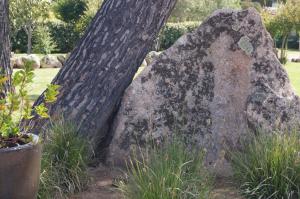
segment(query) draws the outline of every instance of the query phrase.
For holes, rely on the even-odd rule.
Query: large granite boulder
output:
[[[32,63],[32,67],[35,69],[40,68],[41,64],[40,62],[40,58],[36,55],[34,54],[29,54],[31,55],[27,55],[23,57],[22,56],[23,63],[30,62]]]
[[[59,61],[63,66],[66,60],[66,56],[62,55],[58,55],[57,58],[58,62]]]
[[[24,65],[22,57],[12,57],[11,59],[11,63],[13,67],[14,68],[18,68],[19,69],[24,67]]]
[[[169,135],[179,133],[186,137],[189,143],[194,143],[207,150],[206,164],[220,175],[230,174],[230,167],[227,150],[239,148],[241,141],[248,137],[253,129],[263,129],[268,130],[292,127],[300,121],[300,104],[299,97],[295,95],[285,70],[278,60],[274,51],[272,39],[263,25],[259,14],[253,8],[244,11],[222,10],[217,11],[205,21],[197,30],[182,37],[170,48],[164,52],[134,80],[125,93],[119,110],[112,126],[112,139],[107,156],[109,163],[116,165],[124,165],[130,154],[137,146],[142,148],[152,139],[159,141]]]
[[[44,56],[41,60],[41,68],[60,68],[62,67],[62,63],[60,62],[56,56],[48,55]]]
[[[11,66],[14,68],[24,68],[24,64],[27,62],[31,62],[32,63],[32,67],[35,69],[40,68],[40,60],[38,56],[33,54],[29,54],[31,55],[24,55],[17,57],[16,56],[12,56],[10,60],[11,60]]]

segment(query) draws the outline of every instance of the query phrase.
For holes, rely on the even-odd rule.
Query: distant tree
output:
[[[251,7],[254,8],[259,12],[263,11],[262,10],[262,7],[260,3],[258,2],[254,2],[250,0],[244,0],[242,1],[241,2],[241,7],[242,9],[246,9]]]
[[[262,9],[261,15],[265,26],[268,31],[272,37],[276,45],[275,39],[277,36],[281,36],[279,35],[280,33],[280,24],[277,23],[276,18],[276,14],[264,9],[263,11]]]
[[[8,0],[0,0],[0,76],[1,82],[0,80],[1,87],[3,86],[4,87],[3,91],[5,92],[0,93],[0,99],[1,99],[5,98],[6,94],[6,92],[10,89],[11,83],[11,76],[12,70],[10,64],[10,49],[9,28],[9,9]]]
[[[76,24],[76,31],[80,33],[80,35],[82,35],[94,17],[99,9],[103,2],[103,0],[86,0],[86,9],[82,16],[81,17]]]
[[[209,0],[178,0],[177,4],[171,15],[170,19],[169,20],[170,22],[189,21],[201,21],[214,11],[218,9],[225,8],[240,8],[240,0],[213,0],[215,1]]]
[[[274,35],[278,34],[282,37],[282,41],[280,57],[281,62],[284,63],[286,62],[286,54],[288,39],[289,34],[293,31],[299,29],[300,29],[300,0],[288,0],[286,4],[282,4],[278,9],[275,17],[271,18],[269,23],[270,24],[265,27],[269,28],[269,32]]]
[[[57,46],[55,42],[52,38],[50,34],[49,30],[47,26],[42,26],[42,25],[37,27],[34,33],[35,39],[34,43],[33,44],[33,52],[36,53],[49,54],[54,51],[55,51]]]
[[[84,14],[87,8],[87,0],[55,0],[54,7],[55,16],[66,23],[76,23]]]
[[[48,0],[10,0],[10,8],[11,20],[12,26],[15,31],[22,29],[26,32],[27,36],[27,54],[31,54],[32,48],[32,40],[33,32],[40,22],[44,20],[48,17],[49,11],[49,6],[50,4]]]
[[[283,63],[287,62],[286,61],[286,54],[288,39],[289,34],[293,31],[298,30],[300,29],[300,0],[288,0],[286,4],[281,4],[276,12],[271,12],[265,9],[262,13],[262,17],[265,25],[268,31],[271,35],[272,36],[274,40],[274,42],[276,37],[281,37],[282,39],[281,49],[280,54],[280,61]]]
[[[59,50],[63,52],[68,52],[72,50],[83,34],[87,26],[91,20],[94,16],[99,7],[94,5],[96,11],[95,11],[93,16],[86,16],[87,11],[89,8],[88,6],[90,1],[99,2],[101,0],[53,0],[52,7],[53,12],[56,19],[56,21],[50,25],[51,34],[57,41],[57,45]]]

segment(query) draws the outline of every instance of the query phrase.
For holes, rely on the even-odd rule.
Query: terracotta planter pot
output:
[[[37,195],[39,180],[41,160],[41,145],[39,142],[39,137],[33,134],[33,142],[19,147],[10,148],[6,149],[0,149],[0,199],[36,199]]]

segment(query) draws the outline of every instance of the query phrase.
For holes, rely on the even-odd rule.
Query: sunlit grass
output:
[[[50,125],[45,134],[47,136],[43,148],[40,183],[38,198],[41,199],[66,198],[65,196],[81,191],[86,188],[88,183],[87,166],[91,153],[89,143],[83,138],[78,135],[78,128],[72,123],[61,118],[60,120]]]
[[[160,198],[165,199],[207,199],[209,196],[211,188],[211,176],[205,168],[203,164],[204,153],[198,150],[189,150],[187,146],[183,143],[184,141],[180,139],[175,139],[169,142],[164,142],[161,146],[157,146],[152,149],[150,149],[148,153],[143,153],[140,161],[136,155],[129,163],[129,182],[120,182],[120,189],[125,199],[156,199]]]
[[[285,67],[287,71],[292,85],[296,91],[297,94],[300,95],[300,63],[296,63],[288,62],[285,66]]]
[[[33,83],[30,83],[28,86],[29,96],[32,101],[35,101],[40,94],[46,89],[48,84],[50,84],[53,78],[55,77],[59,70],[59,68],[47,68],[45,69],[35,69],[34,72],[35,76],[33,80]],[[14,72],[18,71],[18,69],[14,69]]]
[[[253,138],[252,142],[244,145],[244,150],[240,152],[233,152],[233,165],[235,177],[239,183],[242,194],[249,199],[300,199],[300,144],[299,133],[296,129],[294,132],[287,132],[284,136],[280,133],[275,132],[271,135],[269,135],[265,132],[259,132],[259,135]]]

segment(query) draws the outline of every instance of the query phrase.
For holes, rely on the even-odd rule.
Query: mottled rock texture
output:
[[[182,37],[170,48],[164,52],[133,81],[126,91],[112,129],[113,138],[109,149],[108,162],[117,165],[122,165],[136,147],[143,147],[152,139],[159,141],[167,136],[177,133],[184,135],[189,143],[196,143],[199,147],[204,147],[207,151],[206,163],[218,174],[225,175],[230,171],[227,149],[239,148],[242,139],[249,137],[250,129],[264,128],[269,130],[277,128],[281,129],[295,125],[300,119],[299,99],[291,87],[286,71],[277,59],[273,46],[273,42],[263,25],[259,14],[253,8],[244,11],[222,10],[217,11],[211,16],[195,31]]]

